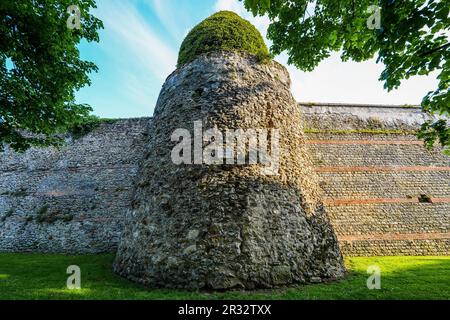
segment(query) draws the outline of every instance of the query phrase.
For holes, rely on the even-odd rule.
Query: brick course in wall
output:
[[[319,105],[304,107],[305,125],[308,130],[308,145],[324,194],[327,211],[340,241],[342,251],[347,255],[448,255],[450,246],[450,158],[437,149],[428,152],[411,132],[426,119],[417,108],[398,107]],[[0,155],[0,251],[7,252],[25,251],[79,253],[112,252],[116,250],[122,227],[124,213],[130,205],[133,182],[144,152],[150,118],[123,120],[104,124],[79,140],[68,139],[67,146],[61,149],[33,149],[23,154],[17,154],[9,150]],[[46,207],[44,217],[57,219],[51,223],[37,221]]]
[[[310,106],[305,107],[305,126],[311,129],[308,135],[309,147],[317,173],[320,177],[328,214],[338,236],[343,254],[351,256],[389,255],[450,255],[450,157],[444,155],[439,148],[431,151],[425,149],[422,142],[417,140],[416,136],[408,132],[418,127],[425,119],[417,108],[395,107],[381,107],[377,118],[377,106],[350,106],[326,105],[315,108]],[[346,121],[333,121],[344,117]],[[396,117],[397,112],[402,113],[401,117]],[[399,128],[405,132],[396,132]],[[365,113],[364,108],[371,109]]]

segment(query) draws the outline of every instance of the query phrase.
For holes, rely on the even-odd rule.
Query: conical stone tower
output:
[[[290,80],[287,70],[279,64],[267,58],[267,49],[259,32],[248,22],[231,12],[220,12],[207,19],[191,31],[182,45],[178,69],[168,77],[161,91],[151,126],[146,156],[142,164],[132,207],[128,212],[126,225],[114,265],[115,271],[124,277],[151,287],[228,289],[237,288],[269,288],[289,284],[327,281],[342,278],[345,270],[336,237],[323,207],[317,179],[311,165],[305,143],[300,110],[290,91]],[[232,143],[224,145],[230,132],[239,133],[236,140],[229,138]],[[250,140],[242,143],[243,135]]]

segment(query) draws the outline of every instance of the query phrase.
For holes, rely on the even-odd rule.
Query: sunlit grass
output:
[[[450,299],[450,257],[394,257],[348,258],[346,262],[349,273],[346,279],[337,282],[280,289],[247,292],[237,291],[222,293],[174,290],[153,290],[147,289],[116,276],[112,271],[113,255],[60,256],[56,255],[18,254],[0,254],[0,299],[63,299],[67,300],[126,299],[140,300],[147,299],[309,299],[313,300],[320,299]],[[66,289],[67,276],[66,271],[69,265],[78,265],[81,269],[81,290]],[[368,276],[367,271],[368,266],[380,266],[382,273],[381,278],[382,290],[369,290],[366,285]]]
[[[69,289],[65,288],[61,289],[48,288],[46,289],[37,290],[36,292],[38,295],[47,296],[53,296],[58,297],[56,296],[66,295],[71,296],[74,298],[79,298],[88,297],[93,294],[91,289]]]

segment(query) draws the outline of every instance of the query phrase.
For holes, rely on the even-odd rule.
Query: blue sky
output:
[[[229,10],[234,11],[252,22],[265,36],[269,21],[264,17],[255,18],[247,12],[238,0],[97,0],[97,8],[93,13],[104,21],[105,29],[100,32],[100,43],[81,43],[80,48],[82,58],[96,63],[100,71],[91,75],[92,86],[83,88],[77,95],[77,102],[90,104],[94,109],[94,113],[100,117],[113,118],[152,116],[162,83],[175,68],[179,48],[184,38],[191,28],[210,15],[220,10]],[[427,92],[435,89],[437,85],[436,74],[425,77],[417,77],[405,82],[399,90],[387,94],[378,78],[384,66],[371,61],[360,63],[348,62],[343,64],[337,54],[324,61],[314,72],[304,73],[286,64],[287,59],[286,55],[277,56],[276,60],[288,67],[293,82],[292,91],[296,99],[303,102],[319,102],[389,104],[419,104],[422,98]]]

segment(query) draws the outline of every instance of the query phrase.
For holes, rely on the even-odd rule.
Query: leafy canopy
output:
[[[425,112],[441,115],[450,115],[450,95],[449,91],[450,75],[450,20],[449,15],[450,5],[448,0],[406,0],[402,1],[386,0],[241,0],[254,15],[268,15],[272,22],[268,30],[268,38],[273,41],[272,54],[278,54],[287,50],[290,63],[305,71],[311,71],[334,51],[342,52],[342,60],[346,61],[350,59],[360,62],[378,56],[378,62],[384,63],[385,68],[379,79],[384,82],[387,90],[397,89],[403,80],[416,75],[427,75],[439,69],[439,84],[437,90],[427,93],[421,104]],[[443,146],[450,146],[450,129],[447,120],[440,120],[435,123],[424,124],[420,135],[431,148],[438,138]],[[378,6],[381,14],[381,23],[379,29],[370,29],[367,24],[374,13],[367,10],[372,5]]]
[[[268,49],[260,32],[249,22],[233,12],[225,11],[221,11],[206,19],[191,30],[182,43],[179,54],[178,62],[178,66],[181,66],[192,61],[198,56],[204,53],[215,51],[238,51],[250,53],[264,59],[269,57]]]
[[[88,114],[92,111],[89,106],[75,103],[75,91],[90,83],[88,74],[93,71],[97,71],[97,67],[91,62],[81,60],[77,45],[83,40],[90,42],[99,40],[98,30],[103,27],[102,22],[90,14],[89,10],[96,7],[95,0],[1,0],[0,4],[0,152],[6,143],[18,151],[23,151],[32,146],[59,145],[62,141],[54,135],[91,118]],[[71,5],[77,5],[81,12],[81,29],[68,29],[67,22],[69,15],[67,8]]]

